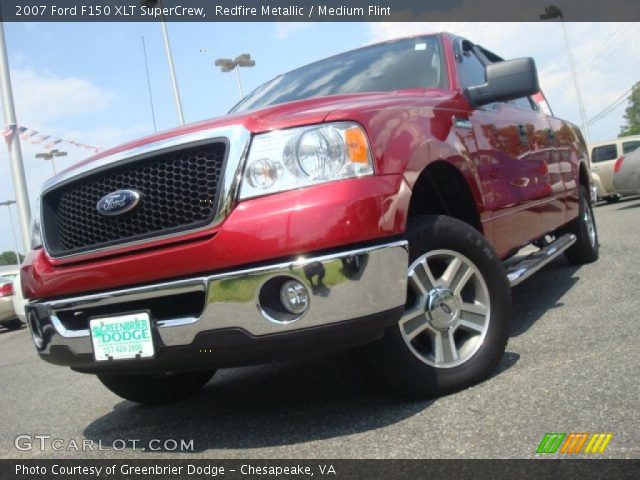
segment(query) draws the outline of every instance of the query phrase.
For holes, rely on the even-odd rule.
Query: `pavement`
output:
[[[640,323],[640,198],[595,208],[602,248],[599,262],[581,267],[570,266],[562,257],[513,290],[515,315],[507,351],[497,372],[488,380],[470,389],[431,401],[408,402],[376,390],[361,377],[345,353],[218,372],[199,397],[165,406],[148,408],[124,401],[107,391],[96,378],[39,361],[27,330],[0,332],[0,379],[1,391],[0,458],[84,457],[93,458],[411,458],[531,458],[545,432],[610,432],[614,436],[602,457],[640,458],[640,349],[637,342]],[[54,452],[49,441],[43,452],[35,440],[30,450],[20,451],[13,446],[17,435],[47,435],[60,440]],[[194,441],[188,452],[174,451],[174,444],[165,440]],[[132,441],[164,450],[159,452],[131,448]],[[92,443],[94,450],[75,451],[84,440]]]

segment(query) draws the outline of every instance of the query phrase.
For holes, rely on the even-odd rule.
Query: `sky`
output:
[[[46,134],[95,146],[110,147],[154,132],[141,38],[145,37],[157,128],[159,132],[178,125],[159,23],[8,23],[5,30],[18,123]],[[555,115],[580,125],[580,118],[561,27],[559,23],[170,23],[168,27],[185,117],[188,123],[222,115],[240,99],[233,73],[222,73],[213,66],[214,59],[248,53],[257,61],[254,68],[240,70],[245,93],[279,74],[315,60],[371,43],[412,34],[445,31],[459,34],[506,58],[533,56],[537,63],[541,84]],[[566,23],[567,33],[575,60],[587,117],[591,119],[628,91],[634,82],[640,80],[640,23]],[[30,198],[33,205],[43,181],[53,174],[50,163],[34,157],[43,148],[22,142],[22,148]],[[610,113],[589,126],[590,139],[594,142],[615,137],[619,132],[626,101]],[[6,148],[0,145],[0,202],[14,197]],[[14,249],[8,210],[0,206],[0,252]],[[56,159],[58,171],[88,156],[88,151],[62,143],[56,147],[69,153],[67,157]],[[14,207],[14,226],[20,249],[21,244]]]

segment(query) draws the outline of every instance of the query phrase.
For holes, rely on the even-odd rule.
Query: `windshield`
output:
[[[342,94],[370,92],[383,92],[406,89],[423,88],[443,88],[446,84],[446,79],[439,42],[436,36],[424,36],[365,47],[328,58],[308,65],[279,76],[257,88],[233,108],[231,112],[243,112],[272,105],[310,98]]]

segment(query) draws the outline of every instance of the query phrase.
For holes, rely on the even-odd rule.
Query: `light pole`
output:
[[[241,67],[251,67],[255,66],[255,61],[251,59],[251,55],[245,53],[238,56],[233,60],[226,58],[222,58],[215,60],[214,65],[220,68],[222,72],[226,72],[235,71],[236,75],[237,83],[241,99],[244,97],[243,91],[238,68]]]
[[[161,25],[162,29],[165,53],[166,54],[172,86],[175,105],[180,125],[185,125],[185,121],[175,70],[168,32],[166,23],[164,19],[164,13],[161,12]],[[158,5],[162,7],[160,0],[141,0],[140,4],[142,7],[149,8]]]
[[[20,144],[20,139],[15,130],[17,122],[14,104],[8,60],[6,49],[4,30],[2,21],[0,23],[0,93],[2,97],[2,105],[5,125],[14,129],[13,134],[7,137],[7,145],[9,150],[10,162],[14,191],[16,196],[19,224],[24,246],[29,246],[31,216],[30,207]]]
[[[45,160],[45,161],[50,160],[52,166],[54,176],[57,174],[55,163],[55,157],[62,157],[67,156],[67,152],[55,149],[45,153],[39,153],[35,155],[35,158],[41,158]]]
[[[13,200],[8,200],[6,201],[0,202],[0,206],[6,206],[9,211],[10,222],[10,226],[14,243],[14,252],[16,257],[16,261],[18,268],[20,265],[20,257],[18,244],[17,239],[14,228],[13,219],[13,215],[11,210],[11,206],[17,203]]]
[[[585,109],[583,101],[572,51],[570,45],[565,23],[561,20],[560,22],[563,34],[564,41],[568,56],[573,81],[579,108],[580,115],[582,124],[582,128],[587,144],[591,144]],[[563,13],[561,9],[555,5],[550,5],[545,8],[545,12],[539,15],[541,20],[563,19]]]
[[[146,49],[145,37],[143,35],[141,36],[143,53],[145,65],[147,83],[151,112],[154,130],[157,134],[157,127],[155,115],[155,111],[153,102],[153,98],[151,88],[151,83],[149,71],[149,67]]]

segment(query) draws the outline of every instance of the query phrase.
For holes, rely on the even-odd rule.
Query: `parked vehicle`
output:
[[[114,393],[139,403],[160,403],[197,393],[218,368],[292,355],[351,348],[358,361],[384,384],[409,397],[423,398],[463,389],[487,377],[500,362],[508,337],[512,310],[510,289],[563,252],[570,263],[590,263],[598,258],[597,232],[591,207],[588,151],[577,127],[543,112],[532,96],[539,91],[535,62],[530,58],[505,61],[485,48],[448,33],[403,39],[370,46],[325,59],[280,76],[253,91],[223,117],[151,136],[104,152],[49,180],[42,189],[40,213],[33,226],[32,249],[22,268],[22,286],[28,299],[27,318],[37,350],[44,360],[95,375]],[[542,249],[505,269],[502,262],[533,241]]]
[[[22,293],[20,277],[19,272],[13,280],[12,284],[14,293],[12,299],[15,314],[20,321],[22,325],[26,324],[26,318],[25,307],[27,302]]]
[[[14,292],[13,281],[18,274],[18,270],[8,269],[10,270],[4,270],[0,275],[0,326],[13,330],[21,327],[22,323],[16,315],[13,303]]]
[[[618,159],[614,167],[614,176],[613,181],[616,191],[621,195],[625,196],[640,195],[640,149],[637,149],[623,156]]]
[[[630,136],[622,137],[607,141],[594,144],[590,146],[592,181],[597,190],[597,197],[610,203],[618,201],[623,193],[616,190],[613,180],[616,162],[625,155],[639,148],[640,146],[640,135]]]

